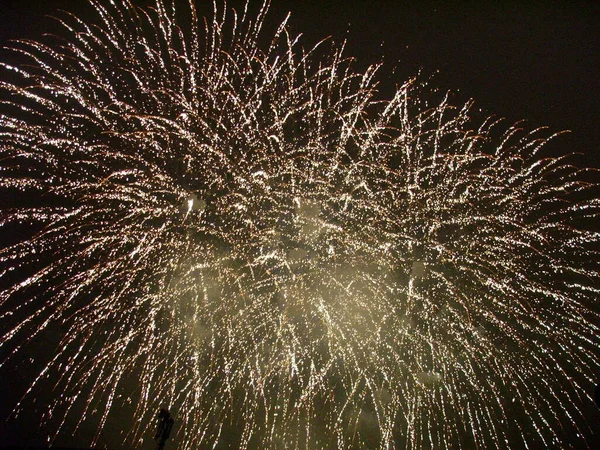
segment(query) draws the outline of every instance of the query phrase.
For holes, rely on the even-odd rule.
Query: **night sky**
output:
[[[385,65],[380,69],[381,97],[390,97],[395,85],[420,73],[423,79],[433,76],[431,84],[442,92],[453,91],[453,104],[475,99],[475,115],[506,117],[506,124],[525,119],[528,129],[547,125],[552,131],[568,130],[572,131],[551,142],[548,147],[551,154],[582,153],[574,160],[579,164],[600,168],[600,109],[598,105],[600,86],[600,34],[598,30],[600,3],[591,1],[502,3],[472,2],[443,4],[435,2],[357,2],[322,0],[296,1],[274,0],[266,23],[276,26],[290,10],[292,31],[304,33],[303,43],[307,48],[328,35],[338,42],[347,39],[346,55],[356,57],[358,68],[382,61]],[[36,37],[55,26],[44,16],[59,8],[73,11],[84,17],[91,16],[91,9],[80,1],[58,0],[3,0],[0,24],[0,44],[5,47],[10,39]],[[36,427],[37,413],[25,414],[21,418],[0,423],[0,445],[43,445],[45,434]],[[13,366],[0,369],[0,418],[6,417],[34,372],[27,363],[16,371]],[[86,444],[61,437],[57,444],[79,448]],[[590,415],[595,421],[592,427],[600,426],[600,412],[591,411]],[[38,342],[39,352],[44,353],[45,342]],[[40,397],[38,407],[42,408],[45,399]],[[152,2],[136,0],[135,4],[148,4]],[[198,8],[208,14],[211,7]]]

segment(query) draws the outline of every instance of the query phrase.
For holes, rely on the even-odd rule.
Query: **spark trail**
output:
[[[120,423],[130,444],[139,444],[155,410],[167,404],[177,417],[179,448],[454,448],[558,445],[574,432],[589,440],[584,416],[597,367],[598,232],[596,186],[564,159],[544,158],[543,145],[551,136],[542,129],[528,132],[490,120],[474,126],[469,105],[456,108],[447,97],[428,107],[426,83],[409,79],[388,102],[376,99],[378,65],[359,73],[341,47],[325,42],[305,52],[283,22],[264,49],[259,44],[268,4],[255,17],[216,6],[214,18],[201,24],[192,1],[185,9],[190,19],[179,28],[175,8],[158,0],[154,10],[137,9],[129,1],[91,2],[99,17],[95,26],[63,13],[63,35],[42,42],[22,41],[14,47],[28,65],[5,64],[5,83],[0,127],[2,226],[0,310],[4,367],[17,364],[35,338],[58,328],[61,339],[30,391],[50,380],[56,388],[46,416],[97,424],[99,443],[112,416],[130,415]]]

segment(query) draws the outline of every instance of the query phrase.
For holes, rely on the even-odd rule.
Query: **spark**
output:
[[[265,2],[256,17],[215,5],[215,15],[202,26],[192,1],[188,4],[189,23],[179,24],[174,5],[157,0],[154,10],[137,9],[127,0],[91,1],[100,21],[95,27],[67,14],[59,20],[66,36],[41,42],[22,41],[14,49],[28,65],[1,65],[23,79],[4,83],[0,136],[3,245],[0,250],[0,314],[6,365],[23,357],[34,338],[59,330],[60,340],[27,395],[50,379],[57,393],[45,415],[98,424],[97,443],[110,423],[123,428],[128,445],[140,445],[154,411],[166,404],[176,416],[178,448],[435,448],[561,445],[573,429],[585,443],[592,433],[582,425],[598,363],[594,358],[598,342],[597,187],[564,158],[545,158],[542,147],[553,135],[542,129],[527,132],[492,118],[474,126],[470,104],[455,108],[447,96],[427,107],[425,83],[416,78],[403,83],[390,101],[377,98],[377,65],[358,72],[342,46],[324,41],[307,52],[283,22],[264,49],[259,44],[269,4]]]

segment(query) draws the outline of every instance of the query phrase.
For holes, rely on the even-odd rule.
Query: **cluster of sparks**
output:
[[[254,17],[216,6],[213,20],[200,21],[190,0],[186,25],[178,27],[175,8],[158,0],[153,10],[139,10],[128,1],[92,2],[100,21],[94,27],[67,14],[60,20],[67,38],[49,38],[46,43],[23,41],[15,47],[28,65],[2,64],[18,81],[5,82],[0,131],[0,163],[3,241],[0,250],[2,347],[10,349],[6,363],[15,364],[33,338],[60,329],[60,341],[30,390],[50,379],[56,385],[47,416],[97,422],[99,443],[112,415],[130,414],[122,424],[127,442],[140,443],[157,408],[167,405],[176,417],[179,448],[482,448],[564,444],[565,436],[590,437],[582,409],[591,403],[589,391],[599,364],[593,358],[600,337],[595,309],[598,233],[585,223],[597,224],[598,203],[583,173],[560,160],[541,157],[545,131],[524,132],[516,125],[501,133],[492,119],[473,130],[468,105],[457,109],[445,98],[432,105],[424,104],[425,86],[413,79],[398,88],[392,100],[376,100],[378,65],[360,73],[339,47],[324,42],[305,52],[283,22],[267,46],[259,46],[268,3]]]

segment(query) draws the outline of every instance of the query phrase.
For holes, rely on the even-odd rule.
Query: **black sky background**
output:
[[[346,55],[356,57],[358,68],[382,61],[385,65],[380,72],[382,97],[391,97],[394,86],[421,72],[423,80],[434,74],[433,85],[443,91],[452,90],[455,104],[475,99],[475,112],[507,118],[507,124],[526,118],[529,129],[547,125],[553,131],[568,130],[572,132],[550,143],[549,151],[555,154],[576,152],[583,154],[575,160],[581,165],[600,167],[600,112],[598,106],[600,87],[600,2],[589,1],[549,2],[397,2],[313,0],[303,1],[274,0],[266,23],[274,26],[292,10],[291,25],[293,30],[304,34],[303,44],[308,48],[324,37],[331,36],[336,41],[348,40]],[[37,38],[46,30],[54,29],[51,21],[43,16],[63,8],[94,20],[91,8],[81,0],[2,0],[0,7],[0,45],[5,46],[14,38]],[[0,370],[0,446],[16,444],[44,445],[45,433],[37,429],[38,413],[25,413],[21,418],[5,422],[2,418],[8,414],[32,375],[22,365],[18,371],[4,368]],[[210,13],[212,1],[197,0],[201,11]],[[60,444],[81,447],[88,443],[64,439]],[[595,427],[600,423],[600,413],[591,411]],[[136,0],[133,4],[146,5],[153,2]],[[2,49],[0,59],[4,60],[7,53]]]

